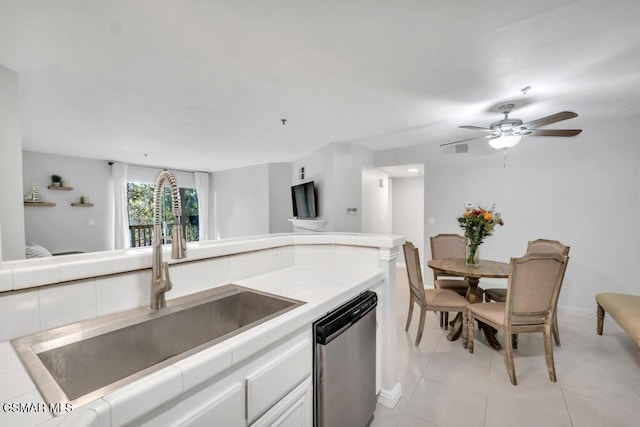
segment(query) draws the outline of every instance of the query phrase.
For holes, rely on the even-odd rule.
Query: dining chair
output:
[[[430,243],[432,259],[464,258],[466,251],[466,238],[457,234],[439,234],[430,238]],[[433,269],[434,288],[439,289],[449,289],[465,297],[468,289],[467,282],[459,276],[454,276],[439,270]],[[440,326],[447,329],[448,325],[448,312],[440,312]]]
[[[488,304],[484,303],[469,304],[467,308],[467,349],[473,354],[475,320],[481,321],[503,332],[505,336],[522,333],[543,332],[546,362],[551,381],[556,383],[556,377],[553,356],[553,346],[551,341],[552,327],[558,296],[568,260],[568,256],[552,253],[531,253],[519,258],[511,258],[506,301]],[[505,350],[504,355],[505,365],[512,384],[517,385],[513,356],[513,350],[511,340],[505,340]]]
[[[528,242],[527,253],[556,253],[565,256],[569,256],[570,247],[563,244],[557,240],[541,239]],[[503,288],[491,288],[485,290],[485,301],[505,302],[506,300],[507,289]],[[557,309],[554,315],[552,332],[555,343],[557,346],[561,346],[557,317]],[[513,335],[512,339],[514,348],[517,348],[517,335]]]
[[[406,242],[403,247],[404,252],[409,285],[410,295],[408,314],[405,331],[408,331],[412,319],[414,303],[418,304],[420,308],[420,317],[417,336],[414,345],[418,346],[422,337],[426,315],[426,311],[455,312],[462,312],[464,317],[464,312],[468,302],[464,297],[453,291],[448,289],[424,289],[418,250],[411,242]]]

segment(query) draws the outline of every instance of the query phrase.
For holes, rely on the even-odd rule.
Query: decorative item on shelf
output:
[[[79,203],[72,203],[71,206],[78,207],[92,207],[95,205],[92,203],[90,203],[89,198],[85,196],[81,196],[80,201]]]
[[[484,241],[485,237],[492,235],[496,224],[501,226],[505,225],[499,213],[495,212],[495,206],[490,210],[483,209],[479,206],[475,208],[466,209],[463,215],[457,219],[460,227],[464,230],[467,241],[466,260],[466,265],[479,267],[479,247]]]
[[[68,191],[73,190],[73,187],[71,187],[69,181],[63,179],[58,175],[52,175],[52,185],[48,186],[47,188],[51,190],[64,190]]]
[[[44,200],[40,192],[35,183],[32,183],[32,190],[25,195],[24,197],[24,201],[27,202],[44,202]]]
[[[24,206],[52,207],[56,205],[54,203],[45,202],[40,192],[35,183],[32,183],[32,190],[25,195],[23,200],[24,200]]]
[[[79,203],[72,203],[71,206],[80,207],[92,207],[95,205],[92,203],[90,203],[89,198],[85,196],[81,196],[80,201]]]

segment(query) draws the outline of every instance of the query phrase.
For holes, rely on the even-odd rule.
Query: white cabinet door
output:
[[[302,341],[251,373],[247,377],[247,417],[249,423],[253,422],[292,390],[306,378],[310,377],[312,369],[312,342],[307,338]]]
[[[214,384],[199,390],[173,405],[166,405],[130,425],[149,427],[162,426],[169,427],[204,426],[246,427],[245,412],[245,390],[243,382],[236,380],[222,385]]]
[[[207,403],[196,410],[182,425],[193,427],[218,425],[227,427],[245,427],[245,421],[244,411],[245,407],[245,397],[244,388],[241,383],[235,383],[232,387],[222,392]]]
[[[309,378],[298,386],[261,417],[255,422],[250,427],[313,427],[313,397],[311,379]]]
[[[312,427],[313,410],[311,405],[312,391],[311,377],[312,369],[312,346],[310,329],[261,354],[250,362],[239,366],[222,377],[199,385],[188,390],[170,402],[134,421],[129,425],[139,427],[215,426],[226,427],[244,427],[258,420],[265,426],[275,425]]]

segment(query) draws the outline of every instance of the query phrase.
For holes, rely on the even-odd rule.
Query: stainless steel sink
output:
[[[52,404],[69,402],[77,406],[102,396],[150,373],[231,337],[290,310],[304,303],[302,302],[233,285],[227,285],[176,299],[167,303],[167,307],[160,310],[138,309],[102,317],[16,339],[11,342],[46,402]]]

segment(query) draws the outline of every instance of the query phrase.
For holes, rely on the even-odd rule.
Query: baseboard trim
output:
[[[381,390],[378,395],[378,402],[385,407],[393,409],[396,406],[402,395],[402,388],[400,383],[398,381],[392,390],[388,390],[382,389]]]

